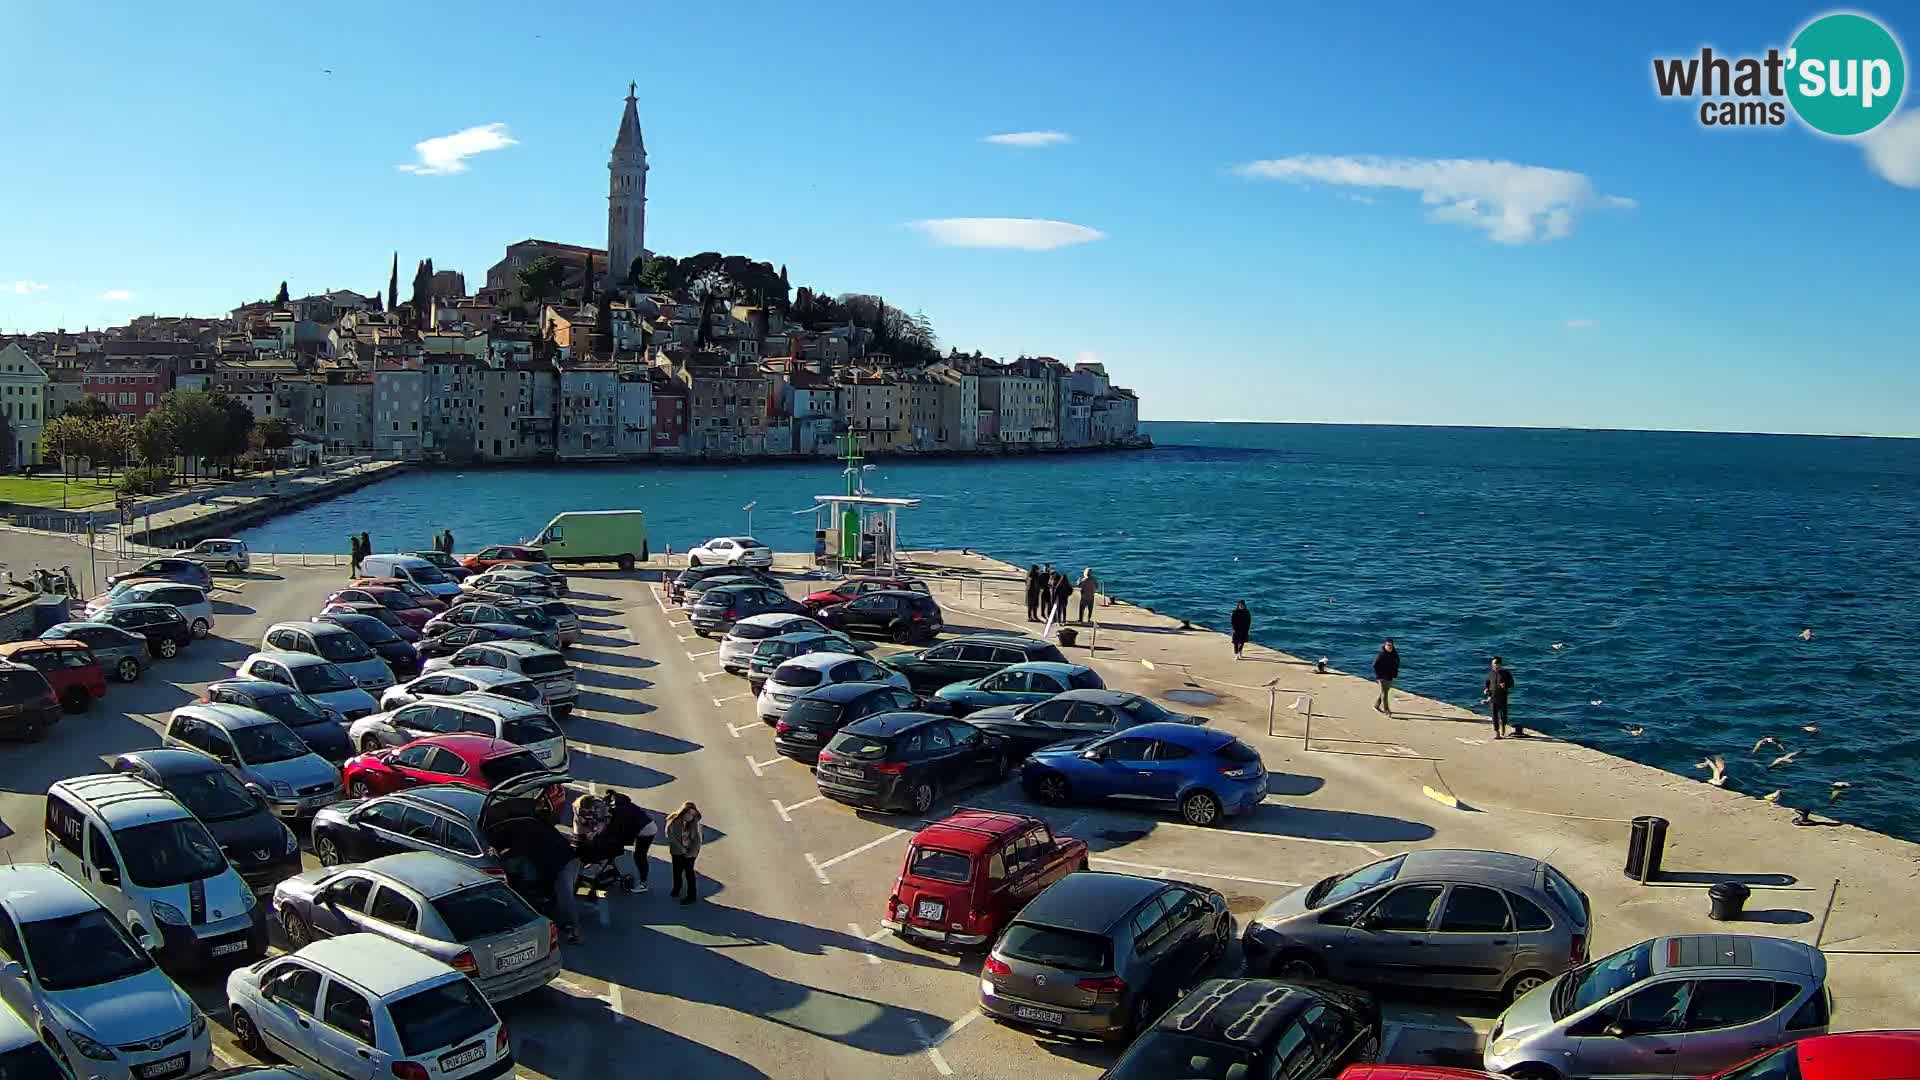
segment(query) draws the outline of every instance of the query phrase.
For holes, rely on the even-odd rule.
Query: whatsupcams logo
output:
[[[1874,18],[1843,11],[1818,17],[1803,27],[1784,50],[1770,47],[1763,56],[1725,57],[1704,46],[1697,55],[1656,58],[1652,61],[1655,86],[1660,97],[1698,99],[1698,122],[1709,127],[1775,127],[1785,125],[1790,112],[1814,130],[1836,137],[1852,137],[1871,131],[1893,114],[1904,95],[1906,70],[1903,51],[1897,39]]]

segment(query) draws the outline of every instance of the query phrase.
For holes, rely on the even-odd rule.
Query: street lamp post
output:
[[[746,514],[746,532],[748,536],[752,536],[752,515],[753,511],[757,505],[757,500],[753,500],[741,507]]]

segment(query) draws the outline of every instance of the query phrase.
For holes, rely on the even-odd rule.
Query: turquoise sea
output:
[[[1151,452],[880,463],[867,477],[875,493],[924,499],[900,519],[904,547],[971,547],[1014,562],[1093,567],[1111,594],[1219,628],[1236,598],[1250,602],[1256,641],[1365,672],[1383,635],[1397,639],[1406,688],[1460,704],[1474,704],[1488,655],[1499,652],[1517,672],[1514,716],[1556,735],[1691,776],[1704,755],[1725,754],[1733,788],[1757,795],[1783,788],[1782,802],[1920,840],[1920,679],[1912,665],[1920,646],[1920,440],[1561,430],[1153,423]],[[742,531],[754,500],[753,532],[779,550],[811,550],[811,495],[843,490],[839,463],[424,470],[301,511],[246,533],[256,549],[345,552],[349,531],[370,530],[377,550],[424,544],[437,529],[453,528],[460,550],[531,534],[560,509],[636,507],[646,510],[653,543],[683,550],[715,533]],[[1800,754],[1775,770],[1751,746],[1769,734]],[[1834,780],[1853,786],[1829,807]]]

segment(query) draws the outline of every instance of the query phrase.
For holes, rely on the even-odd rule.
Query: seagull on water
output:
[[[1816,723],[1811,723],[1803,726],[1802,730],[1807,733],[1812,734],[1818,734],[1820,730],[1820,726]]]
[[[1726,783],[1726,771],[1724,759],[1717,754],[1704,759],[1695,766],[1697,770],[1702,769],[1710,771],[1710,776],[1706,782],[1712,786],[1719,787],[1724,787]]]
[[[1772,769],[1794,761],[1800,751],[1794,750],[1776,757],[1769,763],[1768,768]]]
[[[1784,746],[1774,737],[1769,735],[1761,737],[1754,745],[1752,752],[1756,754],[1769,745],[1785,750]]]
[[[1645,732],[1645,727],[1638,725],[1625,725],[1622,729],[1624,733],[1632,737],[1641,737]]]
[[[1604,704],[1603,700],[1598,698],[1590,699],[1589,706],[1597,707]]]
[[[1554,651],[1559,651],[1564,650],[1567,646],[1565,642],[1556,642],[1551,644],[1550,648]]]
[[[1804,642],[1813,640],[1814,636],[1814,632],[1809,626],[1798,633],[1798,638]]]

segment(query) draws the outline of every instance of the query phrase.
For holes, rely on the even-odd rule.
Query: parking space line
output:
[[[831,884],[830,880],[822,867],[810,851],[803,855],[817,877],[820,884],[824,885]]]
[[[1202,872],[1188,869],[1144,864],[1096,856],[1088,861],[1153,873],[1159,876],[1194,877],[1287,888],[1297,888],[1301,883]]]
[[[878,941],[892,934],[892,931],[883,928],[871,934],[866,935],[865,939],[870,942]]]
[[[948,1026],[934,1041],[935,1046],[942,1045],[972,1022],[980,1018],[982,1014],[977,1008],[965,1014]]]
[[[937,1071],[942,1077],[954,1075],[952,1070],[940,1053],[937,1044],[928,1038],[924,1027],[917,1018],[909,1018],[908,1023],[918,1039],[924,1044],[926,1053]]]
[[[783,805],[776,799],[772,801],[778,814],[783,822],[791,822],[790,812],[808,805],[824,800],[825,795],[818,795],[790,805]]]
[[[881,964],[881,958],[872,951],[867,949],[860,949],[870,965],[877,966]],[[847,923],[848,928],[855,937],[867,940],[858,923]]]
[[[740,692],[724,697],[711,699],[716,707],[723,707],[725,703],[745,697],[753,697],[754,695],[750,692]]]
[[[751,730],[768,730],[767,725],[760,722],[751,722],[746,724],[736,725],[728,721],[726,725],[731,736],[736,739],[740,738],[740,732]]]
[[[890,841],[907,834],[907,830],[896,829],[874,840],[817,864],[815,869],[823,871],[849,858],[856,856]]]
[[[779,757],[763,762],[758,761],[749,754],[743,755],[756,777],[764,776],[763,769],[778,764],[787,759]]]
[[[718,652],[717,648],[697,653],[689,652],[685,653],[689,661],[696,661],[701,658],[714,655]]]
[[[705,672],[696,672],[703,683],[711,678],[720,677],[729,673],[723,671]]]

